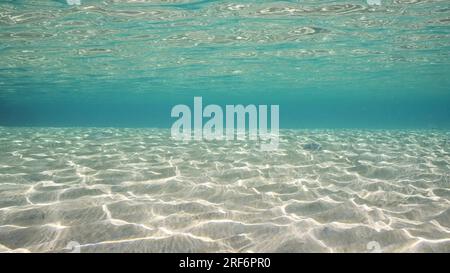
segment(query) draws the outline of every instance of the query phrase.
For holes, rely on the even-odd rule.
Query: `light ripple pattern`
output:
[[[449,133],[445,131],[359,130],[282,130],[279,151],[261,152],[258,143],[251,141],[194,141],[187,143],[172,141],[169,129],[49,128],[0,128],[0,252],[68,252],[67,246],[74,242],[79,243],[81,252],[367,252],[371,243],[376,242],[383,252],[450,252],[450,158]]]

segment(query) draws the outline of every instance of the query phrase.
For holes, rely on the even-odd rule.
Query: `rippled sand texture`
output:
[[[450,163],[449,133],[433,131],[282,131],[282,140],[278,152],[261,152],[256,142],[192,142],[188,144],[172,141],[168,130],[154,129],[101,129],[1,128],[0,136],[0,251],[63,251],[71,241],[79,242],[82,252],[273,252],[335,252],[368,251],[367,243],[374,241],[380,245],[382,251],[450,252]]]

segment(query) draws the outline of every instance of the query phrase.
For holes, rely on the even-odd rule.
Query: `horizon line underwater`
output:
[[[357,0],[218,1],[208,0],[9,0],[0,2],[0,252],[147,253],[186,253],[174,268],[183,270],[181,264],[213,269],[219,268],[209,260],[195,260],[191,253],[308,253],[400,252],[431,253],[450,253],[450,5],[449,1]],[[256,261],[276,267],[278,259],[268,255]],[[300,256],[292,255],[287,258],[297,260]]]

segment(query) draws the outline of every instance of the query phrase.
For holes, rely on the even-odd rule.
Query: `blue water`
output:
[[[81,5],[70,5],[64,0],[0,0],[0,252],[414,252],[450,252],[450,1],[413,0],[279,1],[132,0],[81,0]],[[275,149],[261,150],[263,141],[248,139],[232,141],[177,141],[171,137],[171,108],[179,103],[193,106],[194,96],[201,96],[204,104],[279,105],[280,128]]]
[[[204,104],[280,104],[280,127],[286,128],[450,128],[450,5],[445,1],[381,1],[381,5],[369,5],[364,1],[263,1],[145,1],[139,2],[82,0],[80,5],[69,5],[64,1],[0,1],[0,126],[95,126],[126,127],[170,127],[173,121],[170,116],[171,106],[182,103],[192,105],[194,96],[203,96]]]

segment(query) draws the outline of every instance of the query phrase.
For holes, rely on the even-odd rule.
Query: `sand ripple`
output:
[[[386,252],[408,251],[415,252],[450,252],[450,158],[449,133],[434,131],[361,131],[356,130],[312,131],[283,130],[279,151],[269,153],[259,151],[258,142],[192,142],[188,144],[172,141],[168,129],[93,129],[15,128],[0,128],[0,251],[35,252],[69,251],[65,247],[71,242],[79,242],[82,252],[236,252],[338,252],[369,251],[367,244],[374,241]]]

